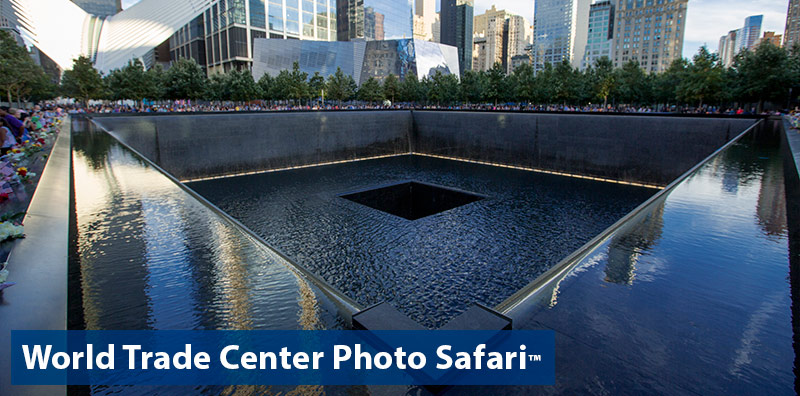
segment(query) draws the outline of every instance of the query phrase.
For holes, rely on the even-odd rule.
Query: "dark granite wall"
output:
[[[288,113],[196,115],[107,117],[99,117],[94,120],[107,129],[116,137],[152,160],[179,179],[189,179],[282,168],[385,155],[407,153],[412,123],[410,112],[306,112]]]
[[[542,169],[635,182],[665,185],[671,182],[753,124],[755,120],[737,119],[594,115],[430,112],[414,112],[414,126],[413,151],[422,153]]]
[[[756,120],[748,119],[513,113],[422,111],[358,111],[354,112],[317,112],[101,117],[94,119],[119,139],[136,149],[180,179],[191,179],[385,155],[413,152],[551,170],[642,183],[666,185],[753,124]]]

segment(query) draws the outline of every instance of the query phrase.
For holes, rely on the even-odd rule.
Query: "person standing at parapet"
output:
[[[9,113],[9,107],[3,105],[0,109],[0,116],[4,119],[14,135],[18,141],[23,142],[27,136],[27,132],[25,128],[23,123],[18,119]]]

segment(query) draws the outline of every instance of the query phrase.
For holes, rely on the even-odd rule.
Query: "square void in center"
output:
[[[453,209],[485,198],[479,195],[434,185],[411,181],[344,195],[341,197],[371,208],[410,220],[415,220]]]

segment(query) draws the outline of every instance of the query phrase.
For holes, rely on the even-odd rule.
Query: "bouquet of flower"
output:
[[[36,173],[31,172],[30,173],[26,167],[20,167],[18,168],[17,169],[17,176],[18,174],[20,180],[23,182],[29,181],[31,178],[36,176]]]
[[[0,264],[0,291],[11,286],[15,285],[15,282],[6,282],[9,272],[6,268],[7,263],[4,263]]]
[[[15,224],[10,221],[3,221],[0,225],[0,242],[4,242],[10,240],[19,239],[24,238],[24,226]]]

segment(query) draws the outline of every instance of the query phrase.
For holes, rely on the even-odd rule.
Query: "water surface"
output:
[[[656,190],[616,184],[417,156],[397,157],[191,183],[190,187],[257,233],[269,243],[364,306],[387,301],[419,323],[432,328],[441,326],[474,303],[494,306],[521,288],[654,194]],[[347,193],[406,181],[414,181],[462,190],[481,195],[486,198],[435,215],[409,220],[342,198]]]

